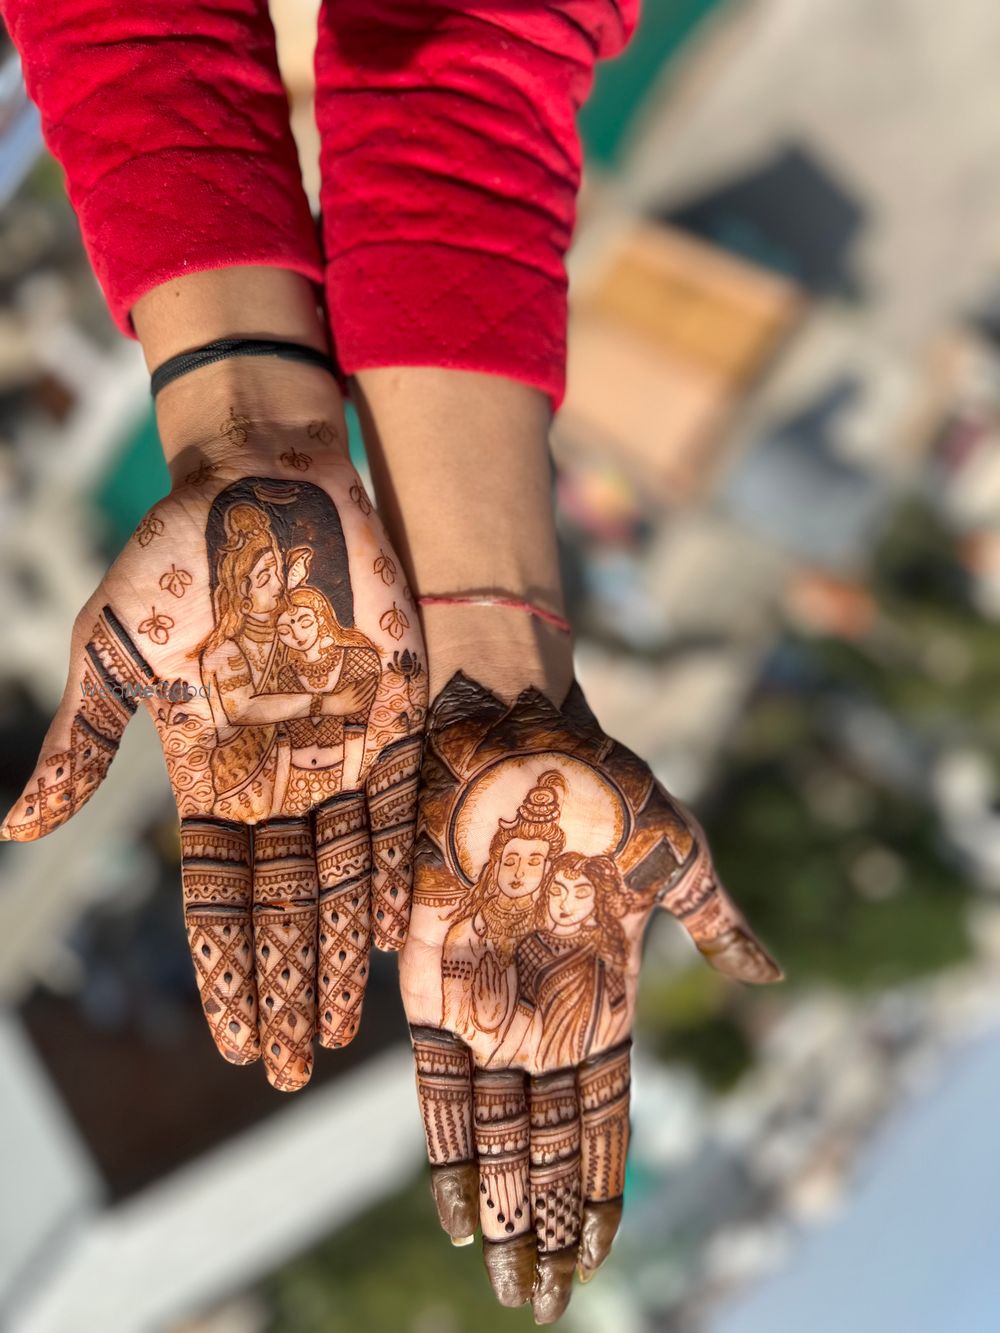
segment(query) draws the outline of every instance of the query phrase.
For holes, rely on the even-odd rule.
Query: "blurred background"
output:
[[[995,116],[1000,9],[988,0],[722,0],[650,0],[627,55],[602,69],[580,125],[589,163],[573,257],[569,393],[554,432],[563,543],[582,683],[606,729],[634,747],[705,822],[723,876],[789,974],[784,988],[753,993],[709,972],[666,918],[651,929],[639,1003],[627,1210],[613,1257],[564,1316],[566,1333],[843,1333],[994,1333],[1000,1326],[1000,1157],[992,1131],[1000,1090],[1000,698],[1000,137]],[[476,1248],[453,1251],[434,1220],[393,958],[377,958],[359,1042],[319,1062],[312,1087],[290,1100],[270,1091],[259,1068],[234,1069],[217,1058],[200,1012],[181,919],[176,818],[152,727],[139,718],[99,799],[44,844],[0,847],[0,1322],[20,1333],[489,1333],[531,1326],[530,1313],[494,1306]],[[166,490],[141,354],[113,330],[81,249],[76,227],[5,38],[0,73],[0,797],[6,809],[29,772],[62,685],[72,618],[145,509]],[[317,194],[310,79],[316,0],[281,0],[274,13],[308,188]]]

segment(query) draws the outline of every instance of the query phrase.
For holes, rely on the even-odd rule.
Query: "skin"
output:
[[[295,1091],[312,1075],[314,1037],[327,1046],[342,1046],[356,1034],[370,945],[399,949],[407,918],[423,677],[412,687],[411,734],[393,751],[389,738],[373,747],[361,790],[334,808],[271,823],[253,808],[220,820],[208,761],[213,747],[244,729],[309,716],[315,693],[256,694],[235,647],[199,651],[214,622],[205,534],[209,506],[219,490],[248,476],[317,487],[333,501],[344,529],[358,621],[373,635],[394,597],[408,609],[408,629],[378,644],[384,661],[396,650],[425,659],[417,618],[398,587],[388,588],[371,573],[373,553],[382,550],[399,565],[388,535],[370,507],[348,455],[343,400],[333,376],[318,368],[271,358],[220,361],[170,383],[156,399],[157,424],[173,486],[142,523],[79,616],[73,633],[66,693],[23,794],[0,829],[0,837],[34,838],[61,824],[96,791],[129,718],[129,709],[115,704],[101,712],[96,741],[77,724],[82,683],[96,675],[87,644],[100,643],[126,685],[204,679],[208,696],[170,708],[159,695],[141,698],[160,731],[182,821],[183,877],[189,937],[209,1028],[224,1059],[243,1064],[262,1058],[268,1078],[281,1091]],[[132,309],[133,321],[151,369],[175,354],[225,336],[278,337],[325,349],[327,340],[310,285],[297,275],[273,269],[239,268],[188,276],[152,289]],[[242,582],[251,620],[266,633],[285,604],[286,574],[275,555],[265,552]],[[348,715],[370,703],[370,689],[353,685],[322,695],[322,713]],[[136,659],[145,661],[151,674],[132,681]],[[163,584],[170,570],[184,570],[188,581]],[[68,783],[62,800],[55,781]]]
[[[374,519],[372,549],[392,551],[414,596],[468,592],[500,594],[564,614],[553,517],[547,437],[552,407],[540,391],[500,376],[426,367],[384,367],[359,372],[350,385],[363,427],[386,531]],[[204,501],[184,478],[212,468],[212,487],[247,475],[282,476],[281,454],[302,451],[310,422],[331,422],[334,441],[319,466],[327,488],[345,508],[353,474],[347,461],[343,404],[330,376],[312,367],[265,359],[221,361],[175,381],[157,399],[157,419],[175,492],[156,512],[170,520],[170,542],[157,549],[156,575],[166,560],[188,570],[203,557]],[[278,269],[237,267],[175,279],[151,290],[132,309],[133,322],[151,369],[175,354],[225,336],[284,338],[325,350],[327,342],[313,292],[304,278]],[[459,669],[510,704],[529,686],[559,704],[573,681],[570,637],[535,618],[494,607],[436,606],[422,615],[432,700]],[[620,1210],[619,1199],[586,1202],[576,1249],[553,1254],[536,1252],[533,1237],[484,1251],[497,1298],[507,1305],[531,1298],[536,1321],[553,1322],[568,1302],[574,1263],[587,1277],[607,1253]],[[84,610],[74,637],[70,690],[46,746],[63,745],[78,667],[96,611],[107,597],[126,608],[130,625],[150,609],[130,604],[129,589],[143,585],[145,560],[131,551]],[[435,1166],[434,1187],[442,1223],[456,1242],[472,1237],[478,1211],[478,1168],[467,1162]],[[772,980],[781,973],[745,935],[697,942],[716,967],[749,980]],[[396,934],[376,924],[375,939],[385,947],[398,947],[403,938],[387,885],[404,890],[408,870],[390,872],[378,853],[384,834],[372,814],[373,897],[397,923]],[[544,1125],[556,1124],[572,1094],[556,1075],[531,1071],[530,1102]],[[421,1020],[419,1000],[435,964],[426,949],[416,949],[404,997],[412,1021]],[[259,830],[259,856],[248,848],[241,865],[265,872],[285,855],[287,838]],[[255,614],[272,617],[279,595],[277,570],[260,569],[261,582],[249,590]],[[278,720],[248,692],[234,692],[226,714],[242,723]],[[190,669],[187,652],[171,645],[162,655],[149,650],[158,674],[180,676]],[[309,1075],[306,1058],[272,1077],[278,1087],[297,1088]],[[528,892],[532,868],[511,865],[505,891]],[[423,652],[412,616],[410,630],[397,647]],[[304,828],[296,852],[306,865],[313,853]],[[339,1045],[353,1029],[319,1034],[324,1044]],[[408,867],[410,832],[393,852]],[[220,428],[224,420],[249,423],[249,439],[240,439],[241,427]],[[276,1019],[260,1030],[266,1058]],[[484,1002],[497,979],[485,973],[480,984]],[[587,1069],[575,1072],[586,1103]],[[508,1071],[523,1083],[524,1070]]]
[[[549,844],[542,840],[528,840],[517,838],[508,842],[503,849],[496,872],[496,884],[508,898],[519,899],[532,896],[541,884],[548,858]]]
[[[594,915],[596,904],[594,887],[584,875],[574,879],[563,872],[554,877],[548,900],[548,910],[552,923],[552,933],[559,935],[572,935],[580,925],[589,921]]]

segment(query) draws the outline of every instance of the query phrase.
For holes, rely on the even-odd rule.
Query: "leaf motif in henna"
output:
[[[339,432],[324,420],[315,420],[308,423],[307,430],[308,437],[316,441],[321,445],[326,447],[331,445],[339,436]]]
[[[379,623],[380,627],[394,639],[399,640],[410,626],[409,618],[399,608],[394,600],[391,609],[382,614]]]
[[[149,617],[140,623],[138,627],[138,632],[147,636],[154,644],[163,645],[169,641],[170,632],[175,626],[174,620],[162,613],[157,613],[155,606],[153,606]]]
[[[251,424],[249,418],[244,415],[235,413],[235,409],[231,407],[229,415],[221,424],[218,433],[232,444],[242,446],[247,443]]]
[[[160,588],[168,592],[177,599],[183,597],[186,590],[192,583],[192,575],[184,569],[178,569],[174,563],[169,570],[160,577],[159,584]]]
[[[380,547],[379,556],[374,560],[373,572],[378,575],[386,586],[390,586],[395,582],[397,570],[394,562]]]
[[[349,495],[352,500],[366,517],[372,513],[373,506],[360,482],[361,481],[357,481],[350,486]]]
[[[138,526],[134,534],[136,539],[143,548],[149,545],[153,539],[163,533],[165,526],[162,520],[153,512],[144,517]]]
[[[304,471],[308,470],[312,462],[312,458],[307,454],[298,452],[293,448],[280,455],[280,461],[287,466],[299,471]]]
[[[217,474],[219,464],[203,461],[198,467],[188,474],[184,479],[186,484],[194,486],[200,486]]]

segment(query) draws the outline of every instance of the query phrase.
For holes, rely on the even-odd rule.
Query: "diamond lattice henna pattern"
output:
[[[318,1018],[319,1043],[324,1046],[337,1049],[351,1041],[358,1031],[368,972],[368,958],[371,933],[370,922],[371,849],[364,795],[355,791],[333,799],[317,811],[315,819],[315,843],[320,895]]]
[[[373,862],[374,939],[380,948],[390,950],[399,949],[405,939],[410,910],[411,850],[422,744],[418,735],[403,738],[384,750],[368,775],[367,790]]]
[[[219,1052],[231,1063],[244,1064],[259,1059],[258,1013],[251,926],[252,881],[249,830],[243,826],[206,818],[182,820],[181,829],[185,924],[205,1015]]]
[[[575,1246],[579,1235],[581,1196],[580,1161],[580,1129],[574,1072],[566,1070],[532,1079],[530,1096],[530,1188],[533,1217],[539,1251],[554,1252]]]
[[[317,905],[318,883],[309,821],[291,818],[274,820],[254,830],[254,892],[253,923],[259,996],[261,1050],[270,1083],[281,1091],[295,1091],[311,1078],[316,1014]]]

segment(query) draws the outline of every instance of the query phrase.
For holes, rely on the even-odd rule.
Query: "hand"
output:
[[[642,760],[603,734],[576,685],[560,710],[530,689],[509,705],[459,673],[439,694],[430,712],[422,773],[412,919],[401,959],[401,985],[415,1052],[418,1090],[440,1220],[457,1244],[471,1239],[479,1217],[489,1278],[502,1305],[518,1305],[530,1298],[537,1323],[553,1322],[569,1303],[574,1266],[585,1281],[605,1259],[620,1220],[628,1133],[630,1036],[644,927],[657,905],[677,916],[711,966],[743,981],[766,984],[783,976],[715,876],[703,833],[690,814],[663,789]],[[498,1031],[480,1022],[485,960],[495,956],[496,977],[506,968],[518,995]]]
[[[323,716],[341,716],[348,715],[369,707],[374,698],[377,687],[377,679],[372,679],[370,683],[356,682],[344,686],[324,696],[321,711]]]
[[[326,422],[290,428],[253,423],[231,411],[211,449],[184,463],[170,495],[148,513],[75,623],[67,688],[34,772],[3,826],[0,836],[27,842],[63,825],[98,788],[140,700],[154,718],[181,819],[184,903],[187,929],[205,1014],[221,1055],[236,1065],[263,1059],[267,1077],[278,1090],[298,1090],[311,1077],[314,1035],[324,1047],[341,1047],[357,1032],[368,967],[369,944],[398,950],[408,921],[413,820],[426,691],[418,620],[393,552],[360,481]],[[323,683],[335,658],[342,661],[336,705],[316,716],[312,677]],[[356,745],[351,789],[343,789],[345,713],[365,742],[359,777]]]

